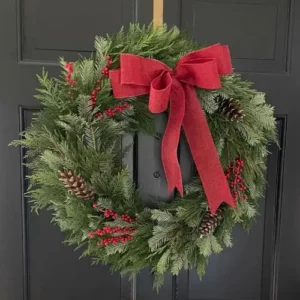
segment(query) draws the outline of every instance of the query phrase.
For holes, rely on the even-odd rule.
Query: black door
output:
[[[17,138],[19,131],[25,129],[39,105],[33,97],[34,89],[37,85],[35,74],[41,72],[43,65],[53,76],[58,70],[56,61],[59,56],[63,56],[68,60],[75,60],[78,52],[86,56],[92,50],[94,35],[116,32],[122,26],[132,22],[148,23],[152,17],[152,0],[112,0],[108,1],[52,0],[1,0],[0,5],[0,162],[1,169],[0,228],[0,300],[92,300],[96,299],[111,300],[124,299],[143,300],[293,300],[300,299],[300,263],[297,255],[300,249],[300,208],[298,204],[300,167],[298,134],[300,105],[297,100],[300,89],[300,2],[293,0],[165,0],[165,22],[186,29],[199,41],[218,42],[231,45],[234,69],[248,79],[256,82],[256,87],[267,93],[268,102],[275,105],[280,145],[280,149],[274,145],[269,148],[272,154],[269,158],[268,171],[268,186],[265,198],[261,203],[261,213],[253,230],[248,235],[237,227],[234,233],[234,247],[211,259],[206,277],[200,283],[195,272],[183,272],[176,278],[169,275],[158,296],[152,289],[152,278],[146,269],[132,283],[116,274],[111,274],[108,268],[103,266],[91,266],[88,259],[77,260],[81,253],[61,244],[63,237],[58,228],[50,224],[50,213],[44,210],[39,217],[30,212],[30,204],[22,195],[27,186],[24,177],[27,171],[22,165],[20,150],[6,146],[10,141]],[[141,135],[138,139],[137,178],[146,202],[149,194],[167,197],[167,189],[159,159],[160,140]],[[180,158],[185,180],[190,177],[191,163],[185,145],[181,145]],[[158,133],[163,132],[166,119],[162,116],[158,116],[156,121]],[[128,164],[133,165],[129,157]]]

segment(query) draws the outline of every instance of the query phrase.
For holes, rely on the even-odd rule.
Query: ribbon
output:
[[[126,98],[149,94],[149,110],[153,113],[160,113],[165,111],[169,108],[169,116],[167,126],[162,141],[161,152],[162,162],[168,185],[168,191],[171,192],[175,187],[183,196],[183,187],[180,166],[178,161],[177,152],[180,136],[180,129],[183,127],[191,152],[205,192],[211,213],[214,214],[223,201],[234,207],[234,202],[217,153],[207,121],[194,87],[196,86],[203,89],[217,89],[221,87],[220,75],[232,74],[231,60],[228,46],[223,46],[219,44],[218,44],[189,53],[180,58],[176,66],[173,70],[162,62],[154,59],[144,58],[136,55],[124,53],[120,55],[120,69],[110,70],[109,74],[113,92],[115,98]]]

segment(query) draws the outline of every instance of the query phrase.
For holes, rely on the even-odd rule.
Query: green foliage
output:
[[[245,229],[249,228],[257,214],[257,203],[264,191],[267,150],[269,143],[276,142],[275,120],[272,107],[265,103],[265,96],[252,88],[250,83],[241,79],[237,74],[222,76],[222,88],[213,91],[196,89],[206,115],[223,167],[228,167],[238,155],[245,163],[243,175],[247,188],[248,201],[238,202],[235,208],[224,207],[223,219],[212,234],[200,237],[199,229],[202,219],[208,208],[200,180],[196,176],[185,188],[184,198],[176,197],[172,203],[161,204],[155,209],[144,208],[138,192],[126,166],[122,165],[121,141],[123,134],[143,131],[147,134],[155,134],[153,120],[147,106],[148,97],[129,98],[125,100],[131,108],[113,117],[94,118],[96,114],[123,103],[113,97],[109,80],[100,73],[107,63],[107,54],[112,61],[112,68],[119,68],[119,54],[126,52],[157,59],[162,61],[171,67],[175,66],[179,58],[186,53],[204,47],[190,40],[175,27],[169,30],[165,26],[159,27],[131,25],[126,33],[122,30],[115,36],[97,37],[95,41],[95,52],[91,58],[83,58],[73,63],[75,86],[71,86],[65,79],[67,72],[65,60],[61,59],[61,78],[49,78],[45,71],[38,77],[40,85],[36,97],[41,101],[43,108],[35,117],[30,127],[23,133],[20,140],[11,144],[26,148],[26,164],[31,169],[28,178],[30,185],[27,196],[31,198],[33,209],[37,211],[45,207],[53,211],[53,220],[66,233],[66,243],[85,248],[83,256],[92,256],[94,263],[102,262],[111,266],[112,270],[133,276],[146,267],[150,267],[154,277],[154,286],[158,288],[162,285],[165,272],[179,273],[181,269],[196,268],[200,278],[204,275],[209,256],[213,253],[220,253],[223,248],[232,246],[231,232],[236,223],[240,223]],[[71,170],[82,176],[95,193],[96,197],[94,202],[80,200],[70,193],[59,180],[58,170]],[[90,238],[87,234],[105,226],[135,227],[134,238],[126,243],[101,247],[96,244],[102,237]],[[238,100],[245,114],[243,121],[231,121],[219,112],[216,99],[218,95]],[[109,220],[102,215],[105,209],[115,210],[119,215],[126,213],[133,218],[138,217],[138,222],[130,224],[119,217]],[[90,95],[97,86],[96,81],[101,81],[101,90],[97,93],[96,106],[91,105]],[[97,205],[97,210],[92,207],[93,203]]]

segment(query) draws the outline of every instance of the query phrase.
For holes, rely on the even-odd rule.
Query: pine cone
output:
[[[66,188],[77,197],[81,199],[88,200],[93,200],[94,198],[94,192],[88,189],[87,183],[86,182],[80,175],[76,175],[76,173],[71,171],[58,171],[60,178],[59,180],[63,183]]]
[[[209,234],[213,233],[216,228],[219,224],[223,217],[223,210],[224,209],[220,208],[216,211],[215,215],[213,215],[209,212],[205,213],[200,225],[200,234],[203,236],[209,235]]]
[[[232,98],[225,98],[221,96],[218,96],[219,106],[219,111],[232,121],[235,120],[242,120],[244,117],[245,116],[242,109],[241,109],[239,101]]]

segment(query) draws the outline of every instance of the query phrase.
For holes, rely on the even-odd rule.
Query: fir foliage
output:
[[[119,55],[126,52],[160,60],[173,68],[181,56],[189,52],[204,47],[187,38],[176,26],[169,30],[164,26],[157,28],[150,26],[131,25],[126,33],[123,29],[117,35],[95,38],[95,51],[91,58],[83,58],[73,63],[74,71],[72,75],[77,84],[71,87],[66,80],[66,62],[61,58],[62,78],[50,78],[45,70],[38,78],[40,85],[36,97],[41,101],[43,108],[35,117],[30,127],[23,133],[21,139],[12,143],[26,148],[25,161],[31,172],[28,178],[30,185],[27,195],[32,201],[33,209],[37,211],[45,207],[53,211],[53,220],[66,234],[66,243],[84,248],[83,256],[92,256],[94,263],[102,262],[111,266],[112,270],[133,276],[146,267],[150,267],[154,275],[154,284],[157,288],[163,284],[163,276],[167,271],[177,275],[181,269],[195,268],[201,278],[204,274],[209,255],[221,252],[223,248],[232,246],[231,231],[238,222],[248,229],[257,214],[258,200],[263,196],[265,181],[266,162],[269,144],[276,141],[275,121],[272,107],[265,103],[265,95],[252,88],[252,84],[244,80],[237,74],[222,76],[222,88],[212,91],[196,89],[204,110],[224,169],[239,156],[245,163],[243,176],[247,187],[248,201],[238,201],[236,208],[224,207],[223,217],[214,232],[206,236],[199,236],[199,226],[203,217],[208,210],[207,202],[198,176],[185,186],[184,198],[176,197],[173,202],[159,205],[156,209],[145,208],[127,167],[122,164],[121,140],[124,133],[134,133],[142,131],[147,134],[154,134],[154,129],[152,117],[147,108],[147,97],[130,98],[125,100],[131,108],[111,118],[94,118],[96,114],[123,102],[113,98],[109,80],[101,74],[101,70],[106,66],[108,54],[113,62],[111,68],[119,68]],[[103,247],[96,245],[102,237],[90,238],[87,234],[105,226],[126,226],[136,228],[133,239],[124,244],[110,245]],[[59,179],[58,170],[71,170],[81,175],[95,193],[95,201],[81,200],[67,190]],[[237,99],[245,115],[242,121],[236,122],[229,120],[220,113],[216,99],[218,96]],[[104,217],[102,211],[108,209],[114,210],[120,215],[125,213],[139,220],[133,224],[128,224],[119,217],[111,221]],[[92,107],[90,97],[97,80],[101,80],[101,90],[97,95],[96,107]],[[101,210],[93,209],[93,203]]]

